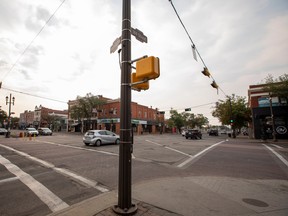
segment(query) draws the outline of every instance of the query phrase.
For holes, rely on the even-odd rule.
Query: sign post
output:
[[[120,135],[119,158],[119,167],[118,190],[118,204],[113,207],[114,212],[123,215],[129,215],[133,214],[137,212],[137,206],[131,202],[131,188],[132,180],[131,182],[132,154],[132,145],[131,122],[131,85],[130,87],[131,79],[131,13],[131,0],[123,0],[122,13],[122,46],[121,69],[121,80],[120,119]]]

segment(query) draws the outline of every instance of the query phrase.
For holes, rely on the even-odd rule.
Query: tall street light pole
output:
[[[11,96],[12,96],[10,93],[10,97],[6,96],[6,105],[9,104],[8,120],[8,123],[7,128],[8,132],[6,134],[6,138],[9,138],[10,136],[10,130],[11,114],[11,104],[14,105],[15,99],[15,97],[12,98],[12,102],[11,100]]]
[[[113,209],[116,213],[123,215],[130,215],[137,212],[137,206],[131,202],[131,180],[132,156],[131,158],[132,150],[132,144],[131,121],[131,57],[131,0],[123,0],[122,7],[122,46],[121,69],[121,98],[120,123],[120,135],[119,158],[119,168],[118,191],[118,205],[114,206]]]
[[[274,143],[276,141],[277,141],[276,135],[275,124],[274,116],[273,112],[272,103],[272,97],[270,93],[269,94],[269,104],[271,117],[272,125],[272,134]]]

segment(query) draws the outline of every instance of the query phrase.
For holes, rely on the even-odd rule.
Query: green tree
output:
[[[103,104],[105,104],[105,100],[104,102],[99,96],[94,96],[93,94],[89,93],[84,97],[77,96],[76,101],[77,99],[77,105],[72,106],[70,111],[71,113],[71,118],[81,120],[86,119],[88,124],[90,123],[91,119],[95,114],[94,109],[99,110]],[[87,129],[87,125],[85,125],[85,132]]]
[[[284,74],[280,76],[279,77],[274,79],[272,75],[269,74],[266,78],[265,81],[266,85],[267,84],[264,88],[264,90],[270,93],[272,97],[273,96],[277,96],[283,98],[288,98],[288,74]]]
[[[4,120],[7,121],[8,117],[7,113],[3,110],[0,110],[0,121],[1,127],[4,127]]]
[[[203,117],[205,116],[202,114],[197,114],[195,118],[194,117],[195,121],[195,126],[200,127],[198,128],[202,128],[204,125],[208,125],[209,123],[209,121],[207,117]]]
[[[180,131],[182,127],[186,127],[193,128],[197,127],[201,128],[205,125],[209,123],[208,118],[203,116],[203,114],[199,114],[195,115],[194,113],[189,113],[185,112],[179,113],[175,110],[170,110],[170,115],[171,115],[169,120],[170,124],[169,126],[172,127],[178,127],[176,128]]]
[[[213,116],[217,118],[222,124],[223,125],[229,125],[231,118],[233,121],[233,128],[235,129],[239,129],[245,126],[247,127],[249,121],[250,123],[251,119],[251,111],[247,104],[246,99],[245,97],[237,96],[236,97],[234,94],[230,97],[226,97],[228,98],[225,100],[220,100],[217,102],[215,110],[213,110],[212,115]]]
[[[184,126],[185,119],[183,117],[183,115],[182,115],[175,110],[171,109],[170,112],[169,126],[171,127],[175,127],[180,131],[183,126]]]

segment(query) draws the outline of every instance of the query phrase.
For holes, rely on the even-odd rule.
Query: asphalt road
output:
[[[118,145],[107,145],[98,147],[86,146],[82,143],[82,136],[63,133],[59,133],[52,136],[42,136],[30,139],[26,138],[8,138],[0,137],[0,215],[45,215],[55,212],[99,194],[118,189]],[[211,137],[204,135],[202,140],[188,140],[180,135],[162,134],[164,135],[146,135],[134,137],[132,171],[132,183],[136,184],[155,179],[169,177],[185,177],[189,176],[202,177],[229,177],[245,179],[288,180],[288,142],[279,142],[275,144],[262,142],[258,140],[250,140],[246,138],[229,139],[225,136]],[[284,192],[288,194],[288,188],[281,188]]]

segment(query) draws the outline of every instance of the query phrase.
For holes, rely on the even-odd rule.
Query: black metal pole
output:
[[[11,95],[10,93],[9,101],[10,102],[6,101],[6,104],[9,103],[8,118],[7,129],[6,138],[10,138],[10,123],[11,119],[10,121],[11,115]]]
[[[273,111],[272,104],[272,97],[269,92],[269,102],[270,110],[272,125],[272,131],[273,141],[276,142],[277,140],[276,136],[275,123]]]
[[[131,197],[131,179],[132,159],[131,155],[132,153],[131,124],[131,85],[130,87],[131,79],[131,15],[131,0],[123,0],[122,11],[122,47],[121,70],[121,86],[120,129],[120,135],[119,158],[119,168],[118,191],[118,205],[114,206],[113,209],[116,213],[124,215],[130,215],[137,212],[137,205],[132,204]]]

